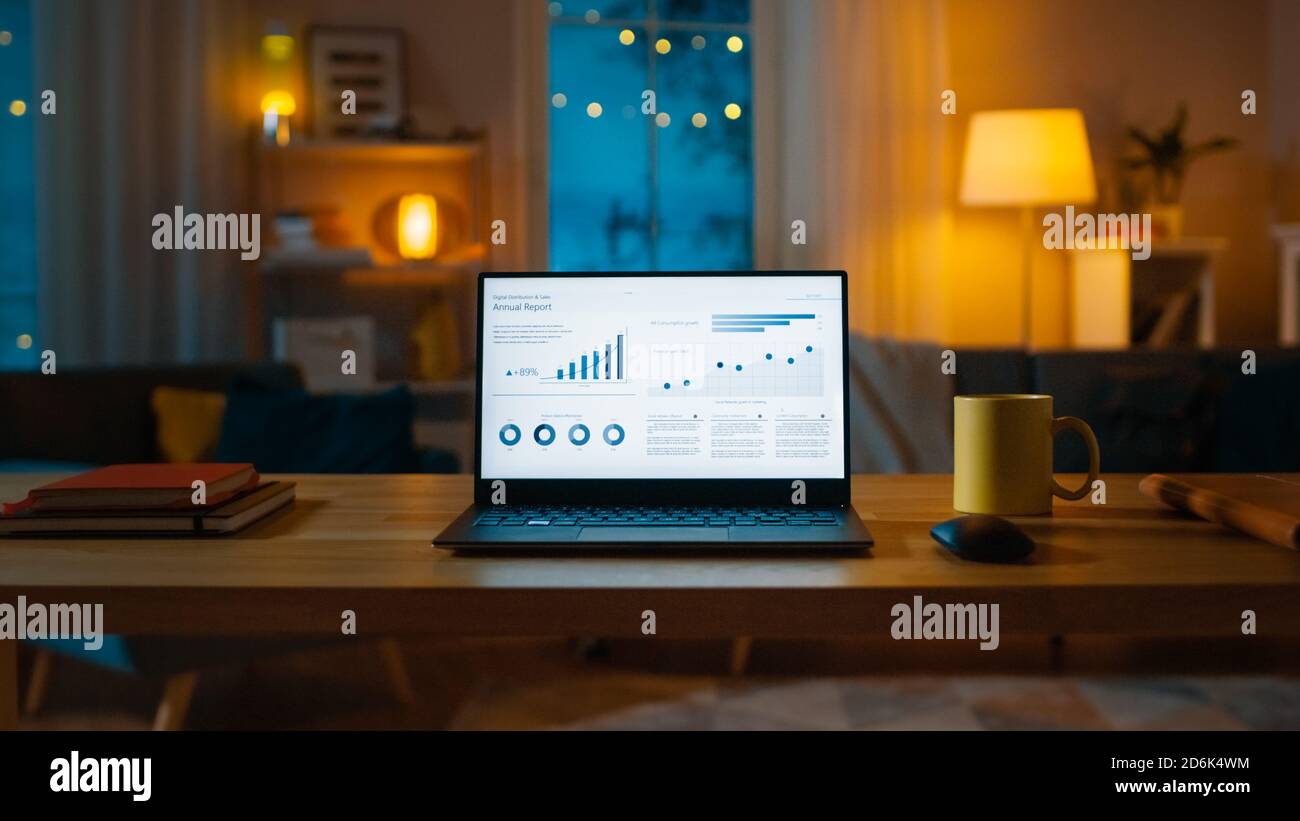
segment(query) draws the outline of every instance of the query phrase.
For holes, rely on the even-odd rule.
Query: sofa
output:
[[[51,376],[38,371],[0,372],[0,471],[68,471],[109,464],[166,461],[159,445],[157,421],[152,401],[155,388],[164,387],[225,394],[229,400],[222,424],[223,441],[214,457],[251,462],[266,472],[365,472],[369,465],[379,464],[393,472],[455,473],[459,466],[453,453],[438,449],[417,449],[411,441],[410,424],[413,402],[400,386],[384,398],[306,395],[299,370],[293,364],[269,362],[61,369]],[[350,431],[355,441],[333,437],[329,459],[318,458],[320,426],[280,424],[275,441],[261,441],[253,434],[274,415],[281,417],[294,413]],[[377,440],[372,425],[347,425],[341,415],[379,406],[386,419],[404,420],[404,430],[388,432],[386,440]],[[374,450],[392,445],[410,451],[409,458],[374,460]],[[297,431],[302,441],[292,441],[291,434]],[[248,417],[253,411],[267,417]]]
[[[1255,349],[1254,373],[1245,373],[1241,349],[1185,350],[1063,351],[1030,352],[1001,349],[955,349],[945,358],[945,349],[929,343],[904,343],[855,335],[850,340],[849,379],[852,471],[949,473],[953,464],[952,396],[983,393],[1041,393],[1053,395],[1055,414],[1077,416],[1090,423],[1099,440],[1102,469],[1108,472],[1213,472],[1300,471],[1300,348]],[[1062,434],[1054,448],[1057,471],[1086,471],[1088,455],[1081,440]]]

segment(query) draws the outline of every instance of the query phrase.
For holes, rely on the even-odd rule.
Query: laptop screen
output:
[[[482,283],[480,477],[487,479],[845,479],[843,286],[841,275],[596,275],[517,276],[487,275]]]

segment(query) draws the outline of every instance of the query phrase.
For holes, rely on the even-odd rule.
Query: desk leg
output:
[[[18,717],[18,641],[10,639],[0,641],[0,731],[17,729]]]

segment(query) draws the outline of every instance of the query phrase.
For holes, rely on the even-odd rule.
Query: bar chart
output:
[[[814,313],[759,313],[747,314],[738,313],[734,314],[711,314],[711,330],[715,333],[765,333],[769,327],[783,329],[798,325],[801,320],[815,320],[818,316]]]
[[[606,339],[573,355],[567,362],[556,367],[552,377],[548,372],[541,377],[543,382],[626,382],[626,368],[627,334],[625,330],[613,333]]]

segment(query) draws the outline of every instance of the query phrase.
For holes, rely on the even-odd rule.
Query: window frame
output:
[[[522,28],[528,40],[541,46],[527,50],[523,62],[527,81],[520,86],[527,98],[524,107],[528,149],[525,153],[534,169],[540,167],[543,171],[530,173],[527,199],[530,218],[535,220],[538,230],[530,231],[529,258],[540,261],[542,270],[550,270],[550,152],[549,105],[550,27],[555,24],[614,29],[643,28],[650,42],[654,42],[660,33],[675,31],[744,33],[746,48],[751,48],[750,67],[751,99],[759,99],[759,75],[771,76],[770,66],[760,69],[755,33],[762,27],[759,19],[769,17],[768,0],[750,0],[750,14],[747,22],[705,22],[686,20],[665,20],[658,17],[658,0],[646,0],[646,15],[643,19],[603,17],[591,24],[584,15],[566,14],[551,16],[541,0],[526,3]],[[648,131],[649,173],[650,270],[658,272],[659,202],[659,129],[651,118],[645,118]],[[752,203],[750,211],[751,231],[750,258],[757,267],[759,256],[760,193],[766,194],[771,181],[759,171],[760,126],[766,121],[755,118],[751,126],[751,138],[754,143],[750,170]],[[647,49],[647,87],[658,95],[655,66],[657,56],[653,49]]]

